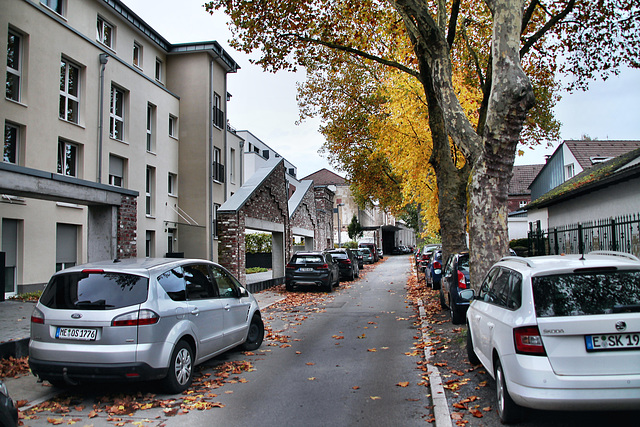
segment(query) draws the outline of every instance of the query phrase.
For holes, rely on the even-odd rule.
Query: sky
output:
[[[126,5],[170,43],[183,43],[216,40],[240,66],[239,72],[228,75],[228,91],[232,96],[228,104],[227,117],[231,125],[238,130],[248,130],[298,168],[298,178],[302,178],[324,167],[343,175],[328,163],[318,152],[325,139],[318,131],[319,119],[308,119],[296,126],[299,116],[296,98],[296,82],[304,81],[305,75],[302,70],[295,74],[288,72],[268,73],[249,62],[250,56],[232,49],[229,45],[231,34],[226,25],[227,17],[219,11],[210,16],[202,6],[205,0],[122,0]],[[605,82],[592,82],[589,91],[565,94],[555,109],[556,117],[562,124],[561,140],[581,139],[583,135],[600,140],[640,140],[640,109],[637,104],[640,97],[640,70],[624,70],[619,76],[611,77]],[[523,148],[526,155],[516,158],[515,165],[544,163],[545,155],[552,154],[559,143],[550,148],[545,148],[546,143],[534,149]]]

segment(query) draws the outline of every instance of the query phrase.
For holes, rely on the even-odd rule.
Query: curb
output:
[[[435,422],[436,427],[452,427],[451,415],[443,386],[441,377],[438,368],[429,363],[432,348],[429,346],[424,348],[424,353],[428,371]],[[422,299],[419,299],[418,302],[421,325],[424,326],[424,320],[426,317]],[[422,340],[424,343],[428,342],[428,337],[423,327],[422,330]]]
[[[0,343],[0,359],[3,359],[11,357],[22,358],[20,357],[28,356],[28,347],[30,338],[24,338],[17,340],[13,340]]]

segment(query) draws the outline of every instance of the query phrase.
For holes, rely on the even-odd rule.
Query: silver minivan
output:
[[[226,270],[214,262],[192,259],[163,259],[139,258],[99,262],[73,267],[54,274],[44,290],[31,316],[31,338],[29,346],[29,364],[34,375],[57,386],[70,385],[92,381],[162,380],[165,390],[171,393],[181,392],[191,385],[194,366],[225,351],[240,345],[246,350],[254,350],[263,343],[264,326],[256,299]]]

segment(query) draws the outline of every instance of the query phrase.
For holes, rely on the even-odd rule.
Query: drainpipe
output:
[[[215,231],[213,228],[214,223],[213,201],[213,179],[214,175],[213,166],[213,94],[213,60],[210,61],[209,80],[209,120],[208,124],[209,140],[209,178],[208,182],[209,192],[209,229],[210,227],[209,244],[210,249],[209,252],[209,259],[214,262],[213,253],[214,239]]]
[[[99,114],[98,137],[97,171],[97,183],[101,183],[102,167],[103,132],[103,122],[104,100],[104,73],[106,65],[108,61],[109,55],[105,53],[101,53],[99,56],[100,68],[100,74],[99,78],[100,82],[99,103]]]

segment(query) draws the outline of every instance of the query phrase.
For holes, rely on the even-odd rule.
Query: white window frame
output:
[[[12,97],[8,97],[5,88],[5,96],[9,99],[17,102],[21,102],[22,86],[23,81],[22,76],[23,48],[23,36],[15,31],[10,30],[8,31],[7,48],[7,81],[10,76],[17,80],[16,92]],[[14,37],[17,45],[17,64],[14,64],[19,68],[13,68],[8,64],[9,52],[9,38]]]
[[[155,80],[158,82],[163,83],[163,63],[161,59],[156,57],[155,66]]]
[[[20,161],[21,132],[21,126],[5,121],[4,133],[3,142],[3,153],[2,162],[9,163],[18,165]],[[14,157],[13,161],[7,158],[7,149],[8,145],[13,145],[13,149]],[[9,133],[9,129],[13,130],[13,136],[11,137],[11,141],[8,141]]]
[[[148,102],[147,108],[146,127],[146,150],[149,152],[155,152],[155,135],[156,113],[156,106]]]
[[[230,158],[228,166],[229,182],[233,184],[235,183],[235,167],[236,151],[233,147],[230,150]]]
[[[112,84],[111,90],[110,103],[110,126],[109,130],[110,136],[113,139],[124,142],[125,140],[124,135],[125,131],[126,99],[126,92],[122,89]],[[117,113],[118,97],[121,99],[121,110],[120,114]],[[116,133],[119,123],[120,125],[120,129],[119,134]]]
[[[178,182],[178,175],[170,172],[169,171],[168,176],[167,189],[168,195],[177,197],[178,195],[178,186],[177,188]]]
[[[177,138],[177,136],[178,130],[177,132],[178,121],[177,117],[172,115],[169,115],[169,126],[168,133],[169,131],[169,136],[173,138]]]
[[[78,177],[78,171],[80,155],[80,146],[76,144],[63,139],[59,139],[58,144],[57,171],[56,169],[57,174],[73,177]],[[67,159],[70,155],[73,159],[73,165],[71,168]]]
[[[112,50],[115,50],[115,26],[103,18],[99,14],[97,18],[96,31],[96,35],[98,42]],[[105,29],[109,29],[108,40],[104,40],[107,35],[105,32]]]
[[[142,69],[143,59],[143,49],[142,45],[136,42],[134,42],[133,47],[132,57],[132,61],[133,65],[139,69]]]
[[[122,188],[124,185],[124,180],[126,165],[126,159],[113,155],[109,155],[109,185]],[[121,168],[116,168],[115,162],[120,162]]]
[[[151,166],[146,166],[145,185],[145,212],[146,216],[151,217],[153,216],[155,212],[154,206],[155,196],[154,198],[155,188],[155,168]]]
[[[41,5],[42,4],[57,14],[61,16],[65,16],[66,12],[66,6],[67,0],[40,0]]]
[[[82,68],[72,61],[64,57],[62,57],[60,61],[60,73],[60,84],[61,82],[60,93],[59,118],[65,121],[76,124],[80,123],[80,99],[82,75],[81,77]],[[76,70],[76,79],[75,84],[76,92],[75,94],[70,92],[71,70]],[[69,110],[70,105],[74,106],[75,117],[69,115]]]
[[[519,203],[519,208],[522,208],[528,204],[529,203],[525,200],[520,200]]]

